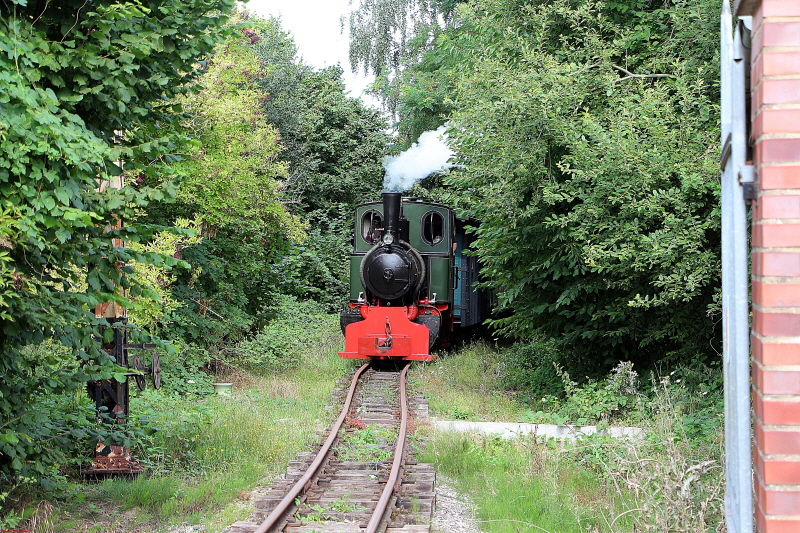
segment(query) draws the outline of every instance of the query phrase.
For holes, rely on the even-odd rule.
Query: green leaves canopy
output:
[[[461,12],[463,24],[456,36],[439,42],[459,63],[449,137],[465,167],[448,178],[460,207],[481,221],[476,245],[489,285],[499,290],[501,306],[510,313],[494,322],[502,330],[522,338],[541,333],[556,338],[571,356],[589,366],[624,359],[651,361],[667,357],[706,359],[719,339],[713,314],[719,286],[718,170],[716,163],[718,100],[715,65],[717,3],[680,1],[659,6],[641,2],[480,0]]]
[[[150,200],[174,195],[173,187],[106,189],[104,184],[121,175],[120,160],[128,170],[139,168],[150,174],[161,173],[176,138],[159,131],[153,125],[170,119],[170,100],[198,75],[197,60],[210,52],[222,35],[220,27],[234,0],[95,2],[69,1],[28,3],[24,0],[4,2],[0,22],[0,275],[0,328],[3,332],[0,395],[0,474],[10,479],[21,474],[39,477],[49,473],[60,455],[48,448],[49,432],[70,431],[47,422],[47,413],[33,408],[37,399],[79,387],[89,377],[109,379],[114,364],[100,347],[92,307],[106,301],[129,304],[117,286],[138,297],[142,291],[131,276],[134,262],[177,263],[175,259],[113,246],[112,239],[141,240],[152,234],[152,228],[132,226],[106,231],[119,218],[130,220],[136,207],[146,207]],[[49,337],[72,349],[83,363],[82,369],[64,377],[32,372],[41,362],[21,356],[21,347],[41,342]],[[89,292],[77,290],[85,284]]]

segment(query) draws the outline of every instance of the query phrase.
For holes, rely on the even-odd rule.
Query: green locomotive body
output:
[[[342,327],[346,337],[346,347],[341,357],[355,358],[430,359],[430,349],[438,339],[445,338],[457,328],[468,327],[482,322],[488,314],[488,302],[483,292],[477,289],[478,269],[476,258],[463,253],[472,241],[472,235],[465,231],[466,222],[458,219],[450,207],[413,198],[393,198],[398,207],[388,207],[386,193],[383,202],[370,202],[358,206],[355,213],[353,251],[350,257],[350,308],[342,314]],[[397,328],[402,321],[404,328],[413,329],[414,324],[425,326],[428,338],[424,342],[416,338],[422,330],[393,335],[386,332],[389,327]],[[407,333],[417,346],[410,354],[398,349],[400,336]],[[390,338],[391,349],[382,350],[375,348]],[[386,219],[387,211],[396,211],[397,220],[393,222]],[[375,321],[372,326],[362,323],[365,319]],[[382,313],[380,319],[374,318],[376,312]],[[401,318],[401,307],[407,319]],[[423,344],[427,345],[424,351],[419,347]],[[351,324],[359,325],[350,331]],[[355,334],[362,340],[356,341]]]

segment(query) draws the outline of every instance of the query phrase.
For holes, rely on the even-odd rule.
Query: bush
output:
[[[653,397],[648,400],[649,414],[643,425],[647,435],[644,439],[614,439],[598,436],[583,439],[570,448],[570,454],[574,459],[600,473],[617,494],[623,495],[610,506],[609,523],[625,530],[644,531],[724,531],[723,511],[724,493],[723,433],[721,423],[721,411],[704,413],[717,423],[708,427],[702,435],[687,430],[685,419],[687,415],[700,416],[700,411],[688,411],[687,397],[695,396],[679,378],[673,382],[668,376],[653,385]]]
[[[212,354],[204,347],[189,343],[189,344],[177,344],[177,353],[173,355],[161,355],[163,393],[167,394],[188,395],[196,395],[200,396],[212,393],[213,389],[212,383],[214,379],[211,373]]]
[[[555,423],[559,424],[572,423],[583,425],[592,422],[607,423],[635,413],[642,407],[642,395],[639,390],[638,376],[630,362],[620,362],[606,379],[598,380],[589,380],[581,385],[571,379],[569,374],[557,364],[553,364],[555,372],[563,387],[564,393],[563,399],[553,395],[547,395],[540,399],[542,410],[527,413],[528,418],[535,423]]]
[[[517,343],[501,352],[504,368],[504,386],[510,389],[521,391],[524,399],[530,400],[547,396],[563,396],[565,391],[562,383],[556,371],[555,365],[561,363],[561,359],[555,344],[552,340],[533,340],[525,343]]]
[[[253,338],[240,342],[233,350],[233,356],[230,362],[244,369],[257,374],[266,374],[295,367],[299,364],[302,353],[306,345],[316,339],[334,317],[325,314],[321,304],[311,301],[300,302],[293,297],[285,296],[280,299],[278,308],[273,310],[274,317],[262,331]]]

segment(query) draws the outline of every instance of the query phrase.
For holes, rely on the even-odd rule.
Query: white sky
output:
[[[352,74],[348,57],[349,41],[347,15],[349,11],[348,0],[250,0],[245,6],[247,10],[266,18],[272,15],[280,18],[284,30],[290,32],[298,48],[298,54],[306,64],[321,68],[339,64],[344,71],[344,79],[351,96],[360,97],[364,89],[372,80],[360,75]],[[340,20],[345,15],[345,31],[342,35]],[[378,107],[372,98],[361,98],[369,104]]]

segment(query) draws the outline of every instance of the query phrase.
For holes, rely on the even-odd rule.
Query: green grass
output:
[[[351,432],[342,434],[341,442],[336,448],[339,458],[344,461],[363,462],[377,462],[391,460],[394,454],[393,448],[385,448],[381,446],[385,443],[394,446],[398,434],[391,428],[382,428],[371,424],[363,429],[355,429]]]
[[[515,401],[513,394],[503,390],[500,380],[502,366],[498,352],[487,343],[479,342],[465,347],[457,352],[440,353],[437,359],[431,363],[415,364],[409,373],[412,384],[427,397],[431,416],[443,419],[455,419],[479,421],[522,421],[527,408]]]
[[[561,461],[555,447],[530,439],[508,441],[490,437],[436,432],[430,439],[418,460],[435,463],[437,471],[455,480],[458,491],[468,494],[477,506],[481,530],[491,533],[510,533],[522,531],[546,531],[552,533],[576,533],[599,530],[605,531],[603,518],[599,509],[609,496],[600,479],[590,471],[577,468],[570,461]]]
[[[208,531],[220,531],[234,522],[248,517],[253,507],[241,499],[258,484],[264,484],[285,471],[287,462],[317,439],[314,431],[323,430],[329,423],[328,401],[335,382],[354,365],[335,356],[341,344],[341,335],[332,319],[331,326],[319,331],[317,341],[308,343],[301,364],[295,369],[259,376],[233,369],[216,378],[235,383],[232,396],[177,397],[149,390],[132,398],[131,407],[135,418],[144,415],[144,420],[135,424],[140,443],[131,452],[146,466],[146,473],[134,479],[111,479],[98,483],[79,483],[74,490],[78,496],[56,506],[51,518],[56,530],[89,531],[100,521],[103,531],[139,531],[164,531],[171,524],[182,522],[204,525]]]
[[[568,421],[586,420],[640,425],[646,432],[646,438],[638,440],[616,439],[599,435],[574,443],[538,442],[531,438],[509,441],[484,436],[432,432],[418,460],[436,463],[437,471],[453,479],[458,490],[470,495],[476,504],[482,532],[546,531],[552,533],[572,532],[693,531],[715,532],[722,519],[723,502],[721,392],[712,384],[715,374],[693,376],[689,370],[681,369],[681,378],[652,380],[648,389],[627,390],[635,375],[622,364],[604,379],[579,385],[563,375],[566,398],[550,397],[552,413]],[[427,396],[432,416],[448,419],[531,421],[531,407],[515,400],[527,397],[504,391],[503,356],[486,344],[477,343],[412,370],[413,384]],[[685,381],[695,381],[699,386],[688,387]]]
[[[653,382],[653,395],[646,397],[648,439],[638,442],[595,437],[570,446],[527,439],[508,441],[483,436],[437,433],[422,425],[411,442],[427,444],[416,458],[431,462],[477,503],[482,532],[544,531],[549,532],[713,531],[721,519],[722,494],[720,413],[711,388],[698,396],[685,386],[686,375],[681,382]],[[162,532],[178,521],[201,524],[213,533],[251,514],[248,492],[284,471],[287,461],[300,451],[307,451],[316,429],[323,429],[334,414],[325,409],[335,380],[356,364],[335,357],[342,340],[335,320],[316,330],[319,337],[308,345],[299,368],[260,376],[232,370],[216,379],[235,383],[231,398],[212,396],[202,398],[174,397],[151,392],[134,397],[131,402],[133,416],[146,415],[149,419],[138,428],[140,445],[132,451],[148,468],[148,473],[135,480],[110,480],[96,484],[73,482],[63,499],[36,513],[53,526],[46,531]],[[531,409],[503,388],[503,357],[489,344],[475,343],[455,353],[442,354],[434,363],[412,365],[411,376],[413,387],[427,397],[433,417],[490,421],[524,421]],[[354,432],[348,439],[375,445],[390,436],[378,426]],[[571,397],[596,401],[609,387],[577,388]],[[346,442],[338,450],[345,460],[374,461],[381,457],[355,453]]]

